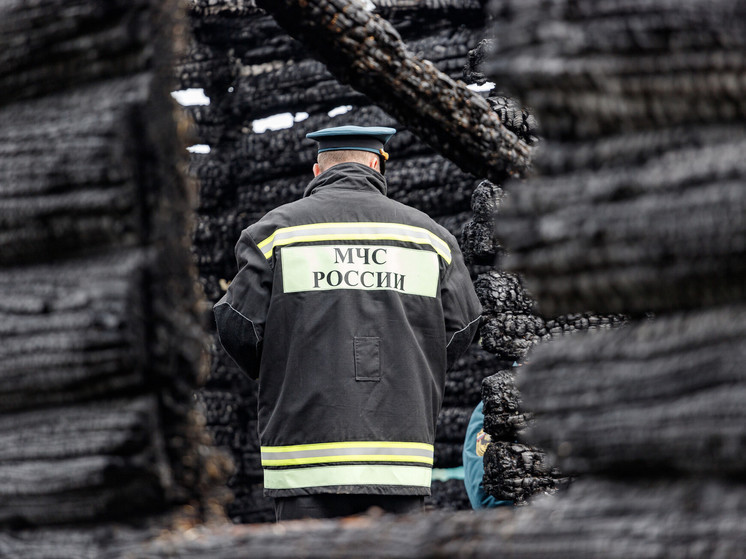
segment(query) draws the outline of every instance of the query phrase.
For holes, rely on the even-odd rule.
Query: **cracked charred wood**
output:
[[[419,209],[434,217],[468,210],[472,191],[475,180],[473,176],[463,172],[453,162],[440,158],[424,157],[422,158],[410,158],[401,164],[386,171],[390,186],[389,197]]]
[[[526,108],[520,105],[516,100],[503,95],[490,95],[487,100],[491,108],[498,116],[503,125],[518,136],[524,142],[529,145],[535,145],[538,141],[538,124],[534,115]]]
[[[143,396],[133,399],[108,401],[44,410],[36,410],[4,417],[0,423],[0,439],[4,443],[0,462],[0,475],[3,481],[0,485],[0,523],[18,522],[33,524],[46,524],[115,517],[125,517],[136,512],[155,513],[165,509],[163,472],[168,470],[166,458],[153,442],[152,432],[158,428],[158,404],[155,396]]]
[[[514,361],[523,359],[528,352],[540,339],[540,335],[544,332],[545,322],[541,317],[531,314],[508,312],[497,313],[484,315],[484,321],[480,329],[482,347],[504,361]]]
[[[475,48],[469,50],[467,57],[467,62],[463,69],[463,75],[465,83],[480,85],[486,84],[489,80],[485,75],[482,67],[485,60],[491,58],[495,50],[495,41],[492,39],[482,39]]]
[[[379,0],[375,4],[375,12],[379,14],[397,27],[404,26],[404,32],[424,32],[421,28],[417,29],[417,25],[422,19],[437,26],[443,21],[450,26],[461,24],[480,27],[484,16],[484,2],[479,0]]]
[[[196,235],[201,232],[199,228],[211,228],[217,224],[212,224],[212,220],[224,218],[221,212],[226,204],[226,200],[232,199],[233,189],[230,180],[230,171],[229,166],[219,154],[202,154],[194,153],[190,159],[189,174],[198,180],[200,192],[199,206],[200,212],[198,219],[202,218],[199,223]]]
[[[269,15],[253,6],[246,4],[240,6],[232,2],[219,2],[208,5],[200,2],[190,2],[189,7],[192,18],[192,30],[195,37],[200,43],[224,50],[230,50],[247,73],[256,73],[274,61],[301,60],[307,57],[307,50],[303,44],[287,35]],[[453,44],[459,49],[459,57],[463,57],[468,46],[479,40],[474,38],[482,29],[483,7],[476,1],[460,3],[437,2],[430,5],[419,1],[416,5],[376,5],[375,10],[394,25],[406,41],[427,40],[437,36],[437,43],[442,45]],[[437,44],[433,54],[440,54]]]
[[[592,313],[578,313],[563,315],[550,319],[545,319],[536,312],[534,301],[524,287],[520,275],[492,270],[478,276],[475,282],[475,289],[483,308],[484,323],[481,328],[482,346],[486,350],[496,354],[503,360],[520,360],[525,357],[530,348],[541,340],[549,340],[554,337],[580,331],[610,328],[623,325],[627,318],[622,315],[599,315]]]
[[[563,336],[591,330],[609,329],[624,325],[629,318],[624,315],[599,315],[592,313],[579,313],[564,315],[547,320],[538,315],[511,311],[501,312],[487,311],[484,315],[484,321],[480,329],[483,349],[495,354],[501,359],[507,361],[518,361],[523,359],[531,348],[541,341],[548,341]]]
[[[431,62],[419,60],[408,51],[396,30],[386,21],[367,12],[362,5],[333,0],[267,2],[260,0],[257,4],[272,14],[284,29],[297,38],[301,39],[342,83],[348,83],[371,98],[375,98],[378,104],[437,151],[446,155],[464,170],[500,182],[506,175],[522,173],[529,164],[530,148],[504,127],[483,98],[437,70]]]
[[[221,391],[205,389],[200,391],[197,395],[197,399],[207,414],[209,414],[213,422],[213,425],[227,427],[240,424],[240,419],[242,406],[242,398],[227,391]]]
[[[600,169],[592,173],[582,170],[568,174],[534,179],[513,190],[496,223],[497,236],[511,249],[505,261],[507,267],[522,274],[544,315],[562,314],[589,307],[604,313],[640,314],[714,305],[741,300],[746,296],[746,249],[738,239],[746,235],[746,191],[741,187],[746,167],[742,156],[746,143],[742,138],[692,145],[670,150],[650,158],[644,165],[636,167]]]
[[[492,10],[501,11],[493,56],[484,66],[487,73],[536,110],[545,136],[557,140],[537,152],[537,168],[547,176],[520,185],[506,205],[497,226],[497,235],[512,251],[504,264],[522,275],[547,316],[589,308],[604,312],[640,315],[735,302],[743,299],[746,274],[743,246],[734,240],[743,237],[746,196],[738,186],[745,173],[742,162],[746,85],[740,78],[744,64],[744,5],[737,0],[725,0],[714,6],[692,1],[683,6],[664,0],[647,0],[634,6],[616,2],[597,6],[560,1],[537,22],[535,3],[493,3]]]
[[[232,477],[228,481],[228,488],[241,490],[253,484],[260,482],[263,478],[261,464],[260,447],[258,438],[256,390],[243,394],[234,393],[229,386],[227,390],[216,390],[214,386],[220,382],[214,382],[195,394],[206,419],[206,430],[211,436],[215,445],[225,450],[233,457],[235,466]],[[232,509],[227,508],[228,516],[233,516]],[[213,359],[220,363],[222,359]]]
[[[501,203],[505,196],[503,189],[487,180],[480,182],[475,188],[472,193],[471,202],[471,209],[474,215],[474,219],[479,221],[492,223],[500,207]]]
[[[532,410],[538,420],[526,437],[560,457],[560,466],[569,473],[599,472],[650,473],[667,471],[700,474],[743,475],[746,470],[741,456],[745,421],[742,402],[746,391],[746,377],[741,363],[745,356],[746,308],[742,305],[661,317],[609,332],[574,337],[537,348],[518,381],[526,408]]]
[[[509,312],[529,314],[533,314],[535,303],[523,286],[520,275],[494,270],[486,274],[481,274],[474,283],[475,290],[486,313],[494,313]]]
[[[521,402],[521,397],[515,383],[517,370],[505,369],[485,378],[482,384],[482,395],[484,419],[484,431],[490,435],[494,440],[509,441],[515,440],[518,435],[524,432],[527,427],[532,423],[533,413],[524,411]]]
[[[363,126],[384,125],[398,127],[397,123],[375,106],[354,106],[343,115],[330,119],[326,113],[312,115],[300,122],[295,123],[292,128],[264,132],[260,134],[240,133],[229,146],[221,146],[215,154],[197,159],[193,164],[197,175],[208,180],[207,186],[203,183],[203,190],[207,187],[206,198],[224,198],[226,194],[220,191],[212,194],[214,188],[220,188],[219,183],[225,183],[230,172],[235,174],[233,181],[243,184],[262,185],[268,180],[297,175],[311,176],[309,171],[316,159],[316,146],[304,137],[306,133],[342,122]],[[392,157],[387,173],[392,191],[398,188],[396,175],[411,165],[425,165],[437,170],[437,166],[449,166],[448,162],[433,153],[431,149],[421,143],[410,130],[400,129],[387,145]],[[217,160],[226,178],[218,177],[214,169]],[[460,181],[470,175],[457,171],[455,180]],[[439,180],[454,180],[449,175]],[[202,167],[209,164],[213,166],[203,170]],[[416,183],[416,176],[409,181]],[[209,203],[216,204],[211,200],[205,200]],[[457,169],[451,163],[450,168]],[[422,187],[431,186],[426,183]]]
[[[193,236],[194,247],[197,262],[203,275],[216,274],[219,278],[230,279],[235,273],[235,262],[232,250],[240,232],[245,225],[242,218],[244,216],[233,211],[226,211],[216,215],[212,214],[203,214],[199,216]],[[215,284],[214,289],[221,289],[219,285]],[[224,287],[219,293],[221,295],[225,291]]]
[[[503,250],[495,236],[494,228],[494,222],[500,203],[504,196],[502,189],[489,181],[480,181],[472,193],[471,199],[472,219],[465,224],[461,233],[461,246],[465,261],[469,264],[476,265],[486,265],[493,264],[498,256],[502,256]]]
[[[219,92],[227,90],[231,82],[231,75],[230,68],[225,62],[226,57],[225,53],[204,43],[198,42],[193,42],[183,61],[176,68],[177,77],[181,89],[196,88],[203,88],[209,97],[217,97]]]
[[[265,72],[254,75],[237,77],[234,84],[235,90],[231,96],[232,112],[247,121],[268,116],[289,110],[301,110],[309,113],[330,110],[336,106],[348,104],[360,104],[368,102],[364,95],[337,81],[325,68],[324,64],[316,60],[308,59],[289,62]]]
[[[480,329],[482,340],[482,347],[504,360],[518,360],[524,357],[532,345],[538,342],[544,330],[545,324],[544,320],[533,312],[533,302],[522,287],[518,275],[494,271],[480,275],[475,283],[475,289],[482,305],[484,321]]]
[[[471,213],[468,210],[451,215],[433,216],[434,221],[447,229],[456,239],[462,234],[463,229],[471,216]],[[477,266],[470,266],[470,271],[476,273],[475,271],[480,268]]]
[[[268,130],[259,134],[241,132],[230,145],[228,152],[221,155],[234,170],[241,182],[247,181],[253,184],[260,184],[268,180],[287,176],[305,174],[311,178],[311,168],[316,161],[317,147],[314,142],[305,138],[305,134],[324,127],[335,126],[338,119],[343,119],[345,123],[363,126],[382,125],[395,127],[396,123],[378,108],[370,105],[350,105],[351,109],[342,115],[330,119],[326,111],[314,114],[286,129]],[[400,160],[416,154],[432,154],[431,150],[419,142],[413,134],[405,130],[399,130],[387,145],[393,158]]]
[[[461,232],[461,240],[462,252],[465,262],[470,265],[488,265],[494,262],[498,253],[501,252],[499,244],[495,237],[493,224],[488,222],[481,222],[472,219],[465,223]]]
[[[153,427],[156,421],[157,404],[152,396],[134,399],[121,399],[93,402],[84,406],[64,406],[53,409],[33,409],[11,415],[6,413],[0,419],[0,438],[2,445],[0,460],[6,472],[10,462],[23,462],[36,461],[40,463],[83,457],[94,454],[118,455],[143,450],[148,444],[148,429]],[[33,483],[44,484],[44,477],[28,481],[27,491]],[[22,471],[25,465],[19,464],[17,470]],[[133,460],[132,470],[138,469]],[[22,490],[17,484],[14,489]],[[126,462],[125,458],[116,461]],[[7,484],[3,487],[8,490]]]
[[[499,500],[510,500],[517,505],[524,504],[533,497],[540,494],[552,494],[569,482],[557,468],[552,467],[549,463],[545,453],[537,448],[520,443],[497,441],[493,441],[488,446],[484,455],[484,472],[483,485],[485,492]]]

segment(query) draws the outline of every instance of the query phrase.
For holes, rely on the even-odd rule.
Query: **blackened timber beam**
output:
[[[437,70],[431,62],[420,59],[407,50],[397,31],[384,19],[367,11],[361,2],[342,0],[287,0],[279,1],[257,0],[257,5],[269,12],[290,35],[302,41],[339,81],[349,84],[366,95],[438,152],[456,163],[465,171],[500,182],[508,175],[519,175],[529,166],[531,149],[503,125],[482,96]]]

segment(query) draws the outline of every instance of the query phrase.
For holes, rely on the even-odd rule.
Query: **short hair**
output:
[[[333,150],[318,153],[317,160],[320,168],[323,171],[336,164],[348,162],[355,162],[363,164],[367,164],[371,156],[378,156],[375,153],[361,150]]]

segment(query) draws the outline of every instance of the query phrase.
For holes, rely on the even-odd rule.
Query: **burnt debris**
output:
[[[224,475],[224,460],[213,451],[193,404],[193,392],[203,376],[203,334],[193,270],[185,240],[191,194],[186,178],[175,169],[183,148],[173,115],[166,69],[173,63],[171,35],[174,5],[169,2],[77,2],[74,6],[55,0],[36,4],[4,4],[0,11],[0,28],[6,72],[0,78],[0,193],[2,204],[0,311],[3,342],[0,351],[0,522],[12,556],[81,556],[74,539],[86,540],[82,526],[138,518],[144,528],[159,523],[177,507],[190,507],[196,519],[206,512]],[[53,526],[75,535],[58,548],[39,534]],[[13,550],[23,540],[36,542],[24,551]]]

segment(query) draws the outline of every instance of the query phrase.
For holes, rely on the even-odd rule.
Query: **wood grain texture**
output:
[[[746,348],[742,340],[746,321],[746,308],[738,306],[679,314],[636,323],[612,332],[595,332],[555,342],[551,346],[537,348],[518,381],[525,407],[536,415],[536,424],[528,435],[529,440],[558,456],[561,467],[570,473],[613,472],[629,475],[670,475],[675,472],[742,477],[746,473],[742,459],[744,422],[742,401],[746,385],[742,363]]]

